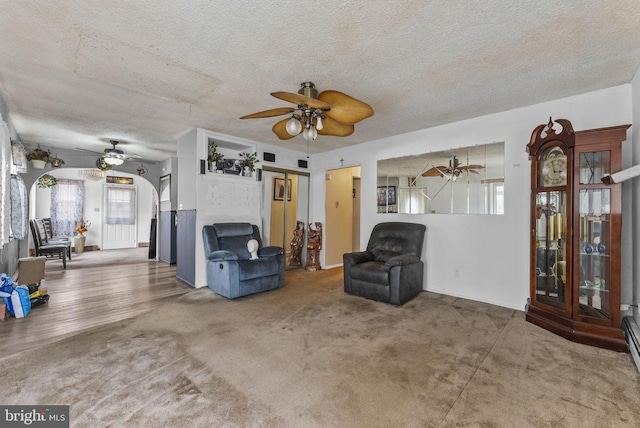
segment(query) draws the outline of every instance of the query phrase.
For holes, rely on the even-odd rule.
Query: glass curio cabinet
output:
[[[530,296],[526,310],[526,319],[531,322],[573,341],[625,352],[627,347],[620,324],[621,195],[620,184],[608,184],[607,176],[621,170],[621,144],[626,139],[627,125],[574,132],[569,120],[559,119],[554,122],[550,118],[549,123],[536,127],[527,148],[532,160]]]

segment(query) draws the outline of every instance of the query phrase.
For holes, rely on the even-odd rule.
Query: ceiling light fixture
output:
[[[280,140],[286,140],[301,134],[307,142],[313,141],[317,138],[318,134],[339,137],[345,137],[351,135],[354,131],[354,124],[373,115],[373,109],[367,104],[341,92],[333,90],[329,90],[318,93],[313,82],[303,82],[297,93],[278,91],[270,94],[279,99],[296,104],[298,108],[288,107],[281,107],[258,112],[243,116],[239,119],[264,118],[292,114],[290,118],[281,120],[272,126],[272,130]]]
[[[105,162],[106,163],[113,166],[118,166],[123,164],[124,162],[124,160],[119,158],[109,157],[105,157],[103,158]]]
[[[294,136],[298,135],[302,131],[303,138],[307,141],[314,141],[318,135],[318,131],[323,129],[322,117],[323,111],[322,109],[312,108],[308,106],[300,106],[301,110],[301,115],[295,114],[286,122],[286,130],[289,135]]]

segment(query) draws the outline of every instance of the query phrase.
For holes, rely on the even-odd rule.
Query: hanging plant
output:
[[[27,160],[32,161],[32,160],[36,160],[43,161],[47,163],[50,162],[50,152],[39,148],[37,148],[30,152],[27,156]]]
[[[27,159],[31,162],[33,169],[44,169],[47,163],[50,162],[51,157],[50,156],[50,152],[44,150],[37,148],[27,155]]]
[[[61,160],[63,159],[57,157],[57,153],[56,156],[52,157],[50,157],[49,162],[53,167],[59,167],[65,164],[64,160]]]
[[[40,176],[38,180],[38,187],[43,189],[51,187],[57,185],[58,181],[57,178],[49,174],[45,174],[41,176]]]

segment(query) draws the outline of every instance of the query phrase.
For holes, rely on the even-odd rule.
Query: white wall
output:
[[[94,181],[84,179],[84,185],[85,202],[84,207],[84,216],[92,223],[87,233],[86,246],[97,246],[102,247],[103,189],[105,180]],[[135,175],[119,171],[115,174],[111,170],[106,174],[134,178],[134,183],[137,187],[138,209],[137,242],[149,243],[150,238],[150,229],[152,214],[152,196],[157,193],[155,187],[145,178]],[[50,217],[50,202],[51,188],[41,189],[34,183],[30,191],[30,218],[37,218]],[[79,168],[61,168],[45,171],[59,179],[82,179],[78,174]]]
[[[362,169],[361,248],[365,247],[371,231],[377,222],[402,221],[421,223],[428,227],[423,259],[426,263],[424,289],[435,292],[477,300],[520,310],[524,309],[529,293],[529,228],[530,162],[525,150],[535,126],[548,122],[549,117],[570,119],[576,131],[632,123],[631,106],[631,84],[616,87],[414,132],[319,154],[313,156],[311,222],[319,221],[325,224],[324,202],[325,198],[325,171],[343,166],[339,160],[344,159],[344,167],[360,165]],[[505,216],[479,215],[432,214],[418,215],[396,214],[376,214],[377,160],[501,141],[505,141]],[[320,261],[324,266],[324,253]],[[459,277],[453,275],[457,268]]]
[[[640,178],[635,178],[623,183],[624,196],[628,198],[622,201],[627,203],[624,207],[623,215],[628,214],[627,206],[630,206],[631,214],[629,224],[632,229],[630,233],[623,235],[623,239],[627,240],[631,240],[631,244],[623,247],[623,249],[631,247],[631,254],[626,261],[631,266],[632,272],[627,279],[623,277],[623,283],[624,287],[622,297],[622,303],[631,304],[635,305],[632,312],[637,323],[640,324],[640,312],[637,305],[640,301],[640,224]],[[632,96],[633,126],[631,130],[633,137],[631,164],[625,166],[640,165],[640,68],[636,73],[632,82]],[[627,280],[629,284],[628,288],[626,285]],[[624,221],[623,226],[628,224]],[[628,188],[630,193],[626,193]]]

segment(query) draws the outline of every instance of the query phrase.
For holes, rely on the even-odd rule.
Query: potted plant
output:
[[[65,164],[64,160],[61,160],[63,159],[57,157],[57,153],[56,156],[50,157],[49,162],[53,167],[60,167]]]
[[[210,172],[215,165],[215,170],[222,170],[222,162],[224,158],[224,154],[217,152],[217,146],[210,144],[208,147],[208,158],[207,158],[209,165]]]
[[[92,224],[86,219],[82,219],[79,221],[79,225],[76,229],[77,234],[74,239],[74,249],[76,254],[80,254],[84,252],[84,249],[86,240],[86,236],[83,234],[88,231],[88,227]]]
[[[251,176],[251,174],[254,170],[254,165],[260,161],[257,157],[257,152],[252,153],[244,152],[238,154],[241,158],[239,164],[242,170],[244,176]]]
[[[45,165],[50,161],[50,152],[39,148],[37,148],[27,155],[27,160],[31,161],[32,165],[34,169],[44,169]]]
[[[38,178],[38,179],[37,183],[38,187],[43,189],[51,187],[57,185],[58,181],[57,178],[49,174],[45,174]]]

